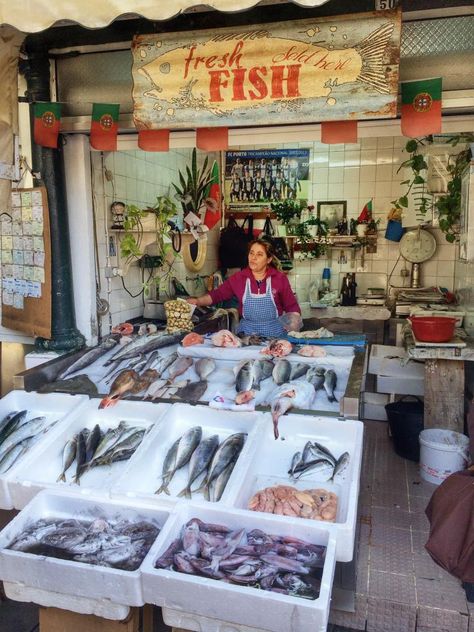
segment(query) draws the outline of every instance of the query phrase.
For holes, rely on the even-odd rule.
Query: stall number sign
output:
[[[375,0],[375,8],[376,10],[380,10],[395,9],[398,5],[398,0]]]
[[[252,124],[272,124],[314,121],[396,117],[401,17],[399,10],[344,16],[181,33],[165,33],[137,36],[132,44],[134,119],[137,129],[182,128],[205,126],[242,126]]]

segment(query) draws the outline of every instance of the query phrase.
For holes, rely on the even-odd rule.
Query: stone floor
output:
[[[424,548],[428,533],[428,522],[423,512],[435,486],[420,480],[418,465],[396,455],[387,434],[387,423],[366,421],[359,507],[360,531],[358,545],[356,603],[355,614],[331,610],[328,632],[340,632],[352,630],[366,630],[370,632],[474,632],[474,603],[469,604],[459,581],[444,571],[433,562]],[[4,600],[0,604],[0,632],[36,632],[38,628],[38,608],[33,605]],[[171,630],[161,622],[160,612],[156,612],[153,632],[163,632]]]

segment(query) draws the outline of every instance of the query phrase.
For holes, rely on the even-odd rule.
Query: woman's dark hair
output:
[[[248,253],[253,245],[258,245],[263,247],[266,253],[266,257],[271,257],[271,262],[270,260],[269,266],[273,267],[280,271],[281,265],[279,260],[275,253],[275,250],[272,242],[268,238],[262,237],[261,238],[250,241],[248,247]]]

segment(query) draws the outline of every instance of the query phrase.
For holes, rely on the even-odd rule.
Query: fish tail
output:
[[[362,68],[357,80],[372,86],[377,92],[388,94],[390,90],[385,73],[383,62],[383,58],[389,41],[392,35],[394,27],[393,23],[387,22],[370,34],[355,47],[361,56],[362,60]]]
[[[167,494],[167,495],[171,495],[170,494],[168,487],[169,482],[167,481],[165,482],[163,482],[161,486],[155,491],[155,494],[159,494],[163,492]]]
[[[190,486],[185,487],[182,491],[178,493],[178,497],[192,498],[190,487]]]
[[[56,482],[60,482],[61,481],[66,482],[66,477],[64,472],[62,472],[58,477],[56,481]]]
[[[273,417],[273,422],[274,436],[275,440],[279,438],[279,434],[278,421],[279,421],[278,417],[274,418]]]
[[[203,490],[203,494],[205,499],[208,501],[210,501],[210,483],[206,484]]]
[[[117,403],[118,399],[115,399],[110,397],[106,397],[101,400],[101,401],[98,407],[100,409],[101,409],[113,406]]]

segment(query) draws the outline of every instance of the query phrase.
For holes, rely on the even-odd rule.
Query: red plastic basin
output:
[[[448,342],[454,337],[454,333],[456,318],[437,316],[423,317],[413,316],[408,319],[411,322],[413,333],[416,339],[423,342]]]

